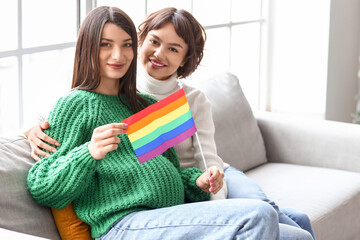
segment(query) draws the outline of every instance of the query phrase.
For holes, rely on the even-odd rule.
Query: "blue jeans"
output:
[[[267,239],[265,240],[279,239],[279,229],[278,218],[276,212],[270,205],[262,201],[250,199],[232,199],[230,200],[222,200],[183,204],[171,207],[157,209],[132,213],[124,217],[115,223],[99,240],[130,239],[152,240],[156,239],[167,240],[187,239],[202,240],[212,240],[243,239],[252,240]]]
[[[313,238],[309,232],[302,229],[298,227],[292,226],[285,224],[281,224],[281,223],[279,224],[280,240],[313,240]]]
[[[310,220],[306,214],[297,211],[293,209],[287,208],[280,208],[272,201],[268,199],[268,198],[259,185],[254,181],[248,177],[241,171],[233,167],[229,167],[224,170],[225,178],[228,190],[228,198],[231,199],[237,198],[248,199],[256,199],[264,201],[268,203],[275,209],[278,214],[279,219],[279,223],[303,229],[307,231],[312,235],[313,239],[315,239],[315,237],[311,224]]]

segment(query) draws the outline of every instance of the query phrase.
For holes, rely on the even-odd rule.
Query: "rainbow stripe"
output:
[[[156,103],[151,105],[139,112],[122,121],[122,123],[128,123],[127,135],[134,149],[140,163],[143,163],[161,154],[170,148],[180,143],[193,135],[197,130],[183,89],[181,89],[164,99]]]

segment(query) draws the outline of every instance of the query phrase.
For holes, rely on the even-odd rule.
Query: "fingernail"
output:
[[[211,192],[213,192],[213,188],[211,186],[210,191]]]
[[[126,127],[127,129],[128,125],[129,124],[124,123],[124,127]]]
[[[49,157],[51,155],[48,153],[47,152],[46,157]]]
[[[52,149],[53,154],[54,153],[58,151],[56,149]]]
[[[209,184],[212,186],[215,184],[212,182]]]
[[[213,181],[215,180],[212,178],[210,178],[211,183]]]
[[[57,141],[55,144],[56,146],[60,146],[60,145]]]

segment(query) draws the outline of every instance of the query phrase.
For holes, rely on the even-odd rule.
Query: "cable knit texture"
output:
[[[57,147],[57,152],[35,164],[29,172],[27,180],[28,187],[33,197],[39,204],[59,209],[64,207],[73,202],[75,210],[79,218],[91,226],[92,237],[98,237],[105,233],[111,225],[121,218],[130,213],[138,211],[166,207],[184,203],[186,201],[201,201],[209,199],[209,194],[201,191],[196,185],[196,180],[203,172],[196,168],[182,169],[173,148],[161,155],[142,164],[138,162],[137,158],[126,135],[120,135],[121,141],[117,150],[109,152],[104,159],[98,161],[92,158],[87,147],[90,141],[94,128],[110,123],[120,122],[134,113],[129,109],[124,95],[120,97],[79,90],[74,90],[59,100],[49,116],[50,127],[45,133],[61,142],[61,147]],[[156,102],[151,97],[141,95],[151,103]]]
[[[182,85],[185,93],[192,113],[197,130],[204,156],[208,167],[215,166],[222,170],[230,165],[224,164],[221,158],[217,154],[216,145],[214,136],[215,132],[215,127],[213,121],[211,110],[211,104],[205,94],[197,88],[191,85],[188,80],[177,79],[176,73],[167,80],[158,80],[152,77],[146,72],[142,66],[138,66],[138,76],[137,87],[140,92],[150,95],[159,101],[180,89],[179,81]],[[187,168],[192,167],[197,167],[205,172],[205,168],[198,143],[194,136],[173,147],[178,155],[181,167]],[[216,195],[211,194],[211,200],[226,199],[227,195],[227,188],[225,180],[223,187]]]

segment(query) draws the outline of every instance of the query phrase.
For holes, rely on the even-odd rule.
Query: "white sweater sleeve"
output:
[[[193,117],[196,126],[199,139],[204,156],[208,167],[214,166],[218,167],[222,172],[224,168],[224,164],[221,158],[218,156],[214,137],[215,131],[215,127],[213,121],[210,102],[203,92],[191,86],[184,84],[184,88]],[[197,167],[205,172],[205,165],[204,165],[198,142],[195,135],[193,135],[194,156],[196,163],[196,167]],[[226,184],[224,179],[224,184],[222,189],[215,195],[211,194],[211,200],[220,199],[226,199],[227,195],[227,189]]]

